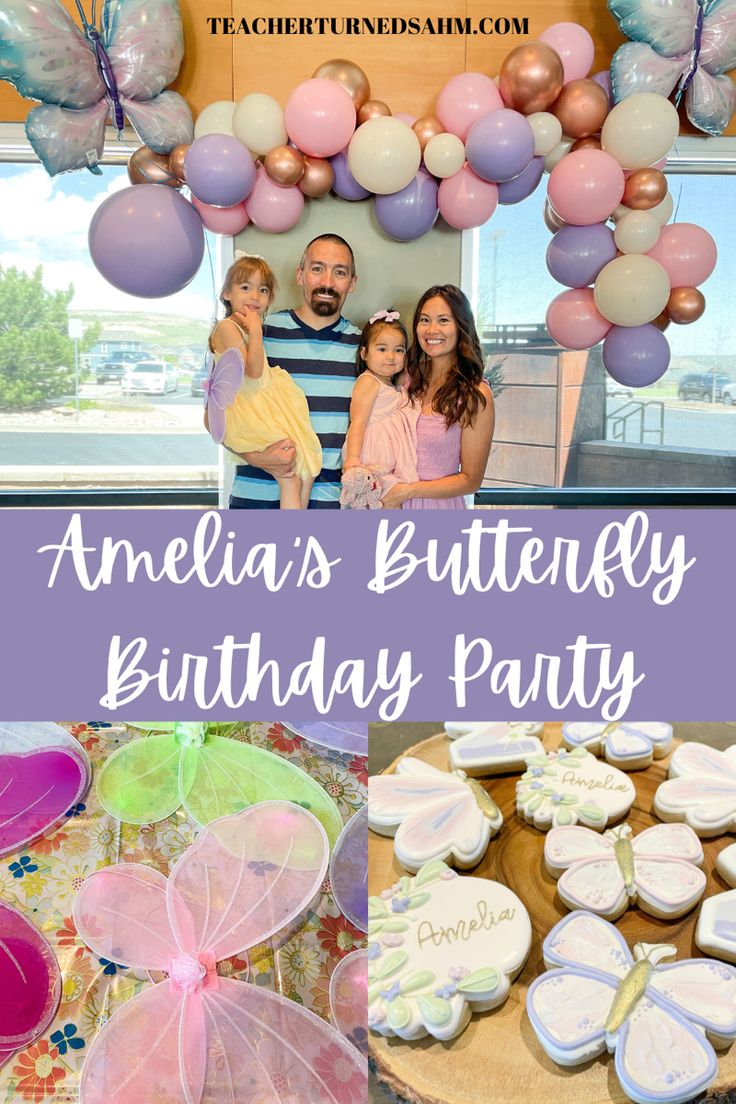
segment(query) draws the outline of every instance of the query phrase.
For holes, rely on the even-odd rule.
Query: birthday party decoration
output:
[[[583,747],[594,754],[603,756],[610,763],[624,770],[636,770],[648,767],[654,758],[658,759],[667,755],[671,748],[673,737],[672,726],[664,722],[634,722],[622,721],[609,723],[599,722],[569,722],[562,725],[563,741],[568,748]]]
[[[555,827],[580,823],[601,832],[609,821],[616,821],[626,814],[634,802],[636,791],[629,778],[617,768],[602,763],[581,746],[569,751],[561,747],[557,751],[528,756],[526,762],[527,769],[516,784],[516,800],[517,814],[543,832]]]
[[[367,931],[368,810],[365,806],[349,820],[343,829],[334,847],[330,862],[330,882],[335,902],[342,913],[361,931]]]
[[[81,1093],[85,1104],[126,1104],[131,1100],[240,1100],[246,1086],[248,1098],[283,1104],[294,1100],[319,1101],[323,1104],[356,1104],[367,1092],[367,1066],[361,1055],[339,1032],[298,1004],[260,986],[217,975],[217,963],[292,928],[318,893],[327,868],[328,846],[324,830],[310,813],[286,802],[273,801],[213,822],[174,865],[168,879],[149,866],[126,864],[104,868],[88,877],[74,902],[74,918],[79,934],[97,955],[132,968],[166,972],[167,979],[141,992],[117,1010],[92,1043],[82,1072]]]
[[[234,400],[245,374],[244,358],[239,348],[229,348],[222,353],[214,363],[214,358],[204,385],[206,400],[207,422],[209,432],[215,442],[222,443],[226,432],[226,410]]]
[[[178,73],[183,55],[183,35],[177,0],[103,0],[100,27],[86,17],[81,0],[75,0],[82,25],[81,32],[58,0],[4,0],[0,32],[0,74],[24,96],[42,102],[28,114],[25,131],[34,150],[50,175],[86,167],[94,172],[103,152],[106,122],[109,116],[120,133],[127,117],[145,145],[158,154],[167,154],[178,144],[191,142],[193,135],[192,117],[185,101],[176,92],[164,91]]]
[[[367,950],[359,948],[338,961],[330,978],[329,993],[330,1011],[333,1022],[339,1031],[349,1039],[362,1053],[367,1054],[368,1045],[367,1016],[368,959]]]
[[[31,1044],[45,1032],[54,1018],[61,996],[61,976],[53,950],[43,935],[17,910],[4,902],[0,902],[0,1068],[17,1051]]]
[[[700,836],[706,838],[736,829],[736,744],[722,752],[695,741],[682,744],[676,750],[669,766],[669,778],[656,789],[653,809],[661,819],[668,821],[685,821]]]
[[[118,749],[106,762],[97,777],[97,792],[101,805],[111,815],[124,822],[137,824],[154,823],[167,818],[181,806],[201,826],[260,802],[291,800],[310,810],[323,825],[331,844],[338,838],[342,823],[337,807],[321,786],[301,770],[275,754],[241,741],[222,736],[203,723],[173,723],[157,725],[158,729],[169,729],[131,742]]]
[[[663,960],[677,956],[674,945],[636,943],[633,955],[614,925],[588,912],[576,912],[562,919],[544,939],[543,953],[548,972],[532,982],[527,995],[527,1012],[540,1044],[553,1061],[567,1067],[585,1063],[609,1050],[615,1053],[615,1071],[624,1093],[638,1104],[681,1104],[702,1092],[714,1081],[718,1067],[714,1046],[727,1047],[736,1037],[736,969],[708,959],[688,959],[663,965]]]
[[[502,774],[526,769],[526,761],[529,756],[544,754],[544,749],[539,737],[543,731],[543,722],[445,722],[445,732],[452,741],[449,751],[450,766],[455,770],[462,770],[472,776]]]
[[[366,721],[343,722],[335,722],[324,720],[316,721],[283,721],[284,726],[297,737],[342,753],[350,753],[362,756],[368,756],[368,725]]]

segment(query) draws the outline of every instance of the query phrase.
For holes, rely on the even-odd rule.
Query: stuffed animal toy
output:
[[[360,465],[351,468],[344,472],[342,478],[342,488],[340,498],[340,508],[345,509],[377,509],[381,507],[382,489],[381,483],[375,471],[369,467]]]

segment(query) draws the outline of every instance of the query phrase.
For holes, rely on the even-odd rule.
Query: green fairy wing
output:
[[[204,825],[219,817],[233,814],[253,804],[268,800],[288,800],[307,809],[323,824],[331,847],[342,829],[342,821],[336,805],[320,785],[302,770],[276,755],[241,741],[209,735],[202,746],[185,748],[182,755],[180,773],[180,786],[182,802],[188,813],[199,823]]]
[[[138,824],[155,823],[168,817],[180,807],[179,765],[182,749],[180,744],[173,734],[161,734],[134,740],[118,749],[106,762],[97,776],[97,792],[100,803],[107,813],[124,822]]]

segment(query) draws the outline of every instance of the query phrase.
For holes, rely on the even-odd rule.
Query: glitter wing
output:
[[[130,742],[117,750],[105,763],[97,776],[97,792],[100,803],[107,813],[124,822],[139,824],[154,823],[164,819],[177,810],[181,803],[179,784],[179,763],[181,756],[181,745],[173,734],[150,736]]]
[[[216,443],[222,443],[226,432],[225,409],[233,402],[244,375],[244,362],[242,354],[238,348],[226,349],[212,369],[206,385],[207,398],[206,403],[209,431]]]

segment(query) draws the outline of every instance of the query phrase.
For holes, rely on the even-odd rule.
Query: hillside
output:
[[[101,340],[140,340],[146,345],[156,345],[174,350],[189,348],[203,348],[206,344],[211,322],[198,319],[152,312],[75,311],[70,313],[73,317],[80,318],[86,325],[96,321],[102,324]]]

